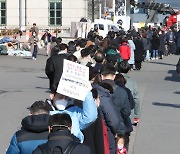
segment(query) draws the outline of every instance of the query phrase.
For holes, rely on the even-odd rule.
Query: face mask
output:
[[[118,144],[118,148],[119,150],[123,149],[124,145],[123,144],[121,145]]]
[[[66,107],[68,103],[67,100],[63,99],[59,100],[56,100],[55,104],[57,109],[60,110],[64,110]]]

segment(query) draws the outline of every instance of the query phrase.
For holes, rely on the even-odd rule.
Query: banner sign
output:
[[[85,66],[65,59],[64,62],[63,69],[63,73],[60,80],[57,90],[57,92],[63,95],[65,95],[72,98],[84,101],[87,93],[88,92],[91,90],[91,85],[89,81],[89,68]]]

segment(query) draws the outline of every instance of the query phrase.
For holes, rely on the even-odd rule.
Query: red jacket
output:
[[[131,55],[131,53],[129,45],[125,42],[123,42],[122,45],[119,46],[119,53],[120,53],[123,60],[129,60]]]

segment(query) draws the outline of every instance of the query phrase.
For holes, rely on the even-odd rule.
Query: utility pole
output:
[[[95,11],[94,6],[94,0],[92,0],[92,22],[94,22],[94,11],[95,13],[94,9]]]
[[[99,4],[99,19],[101,19],[101,13],[102,15],[101,9],[102,11],[102,6],[103,5]]]
[[[104,0],[104,14],[107,10],[107,2],[108,1]]]
[[[19,0],[19,29],[22,30],[22,0]]]

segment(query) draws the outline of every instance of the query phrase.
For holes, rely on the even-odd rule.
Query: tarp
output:
[[[0,39],[0,44],[7,43],[13,41],[11,39],[7,37],[2,37],[4,38]]]
[[[32,53],[28,51],[22,50],[18,50],[10,49],[7,51],[8,55],[13,56],[26,56],[31,57],[32,55]]]

